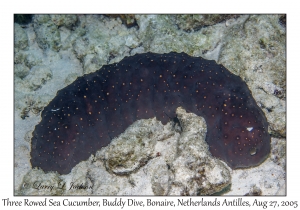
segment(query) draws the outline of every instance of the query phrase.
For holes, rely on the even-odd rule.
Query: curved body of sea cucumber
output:
[[[164,125],[172,118],[176,116],[175,111],[177,107],[181,106],[187,110],[205,118],[207,125],[207,133],[206,140],[213,155],[223,160],[232,168],[238,168],[255,166],[264,161],[270,152],[270,137],[268,133],[268,124],[263,112],[257,105],[244,81],[239,77],[232,74],[225,68],[214,61],[206,60],[200,57],[191,57],[184,53],[172,53],[165,54],[146,53],[127,57],[118,63],[104,66],[96,72],[79,77],[76,81],[59,91],[56,96],[44,109],[41,114],[42,120],[35,128],[32,139],[31,148],[31,161],[32,167],[39,167],[46,171],[57,171],[63,174],[69,173],[74,166],[81,161],[86,159],[102,147],[108,145],[112,139],[121,133],[136,120],[157,117]]]

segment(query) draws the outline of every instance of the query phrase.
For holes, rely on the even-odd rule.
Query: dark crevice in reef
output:
[[[17,23],[23,25],[29,24],[32,20],[33,15],[31,14],[14,14],[14,23]]]

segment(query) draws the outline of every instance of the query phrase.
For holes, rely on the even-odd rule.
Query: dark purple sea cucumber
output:
[[[56,96],[44,109],[41,114],[42,120],[35,128],[32,139],[31,148],[31,161],[32,167],[39,167],[45,171],[56,171],[62,174],[68,174],[73,167],[81,161],[85,160],[102,147],[107,146],[113,138],[117,136],[136,120],[156,117],[164,124],[176,116],[175,109],[180,106],[187,110],[205,118],[207,125],[207,133],[206,140],[213,155],[225,161],[232,169],[256,166],[265,160],[270,152],[270,136],[268,132],[268,123],[264,114],[257,105],[244,81],[239,77],[231,73],[224,67],[211,60],[206,60],[200,57],[192,57],[184,53],[170,53],[166,54],[145,53],[127,57],[118,63],[104,66],[96,72],[79,77],[76,81],[59,91]]]

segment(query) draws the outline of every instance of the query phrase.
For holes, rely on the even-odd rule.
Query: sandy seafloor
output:
[[[147,52],[166,53],[173,51],[178,52],[184,52],[192,56],[201,56],[223,65],[233,73],[240,76],[247,84],[253,96],[266,115],[269,123],[269,132],[272,137],[271,144],[272,148],[269,158],[259,166],[247,169],[227,170],[231,173],[226,177],[229,181],[223,182],[224,189],[218,194],[227,195],[286,195],[286,138],[286,102],[285,98],[286,86],[286,32],[284,18],[280,15],[245,15],[222,18],[215,16],[187,15],[136,15],[132,17],[126,17],[128,22],[136,22],[133,27],[129,28],[118,18],[106,17],[102,15],[35,15],[32,22],[28,24],[15,24],[15,49],[14,102],[15,106],[14,133],[14,156],[15,163],[14,167],[15,183],[14,187],[16,195],[65,195],[69,193],[61,191],[52,192],[33,190],[25,186],[36,177],[44,177],[42,181],[65,180],[81,180],[82,174],[74,173],[63,176],[53,173],[45,174],[39,170],[31,170],[30,157],[30,145],[31,133],[36,125],[40,120],[40,112],[51,100],[55,96],[56,92],[74,81],[77,77],[100,69],[103,65],[117,62],[126,56]],[[180,189],[159,191],[153,185],[153,177],[149,177],[152,181],[141,184],[145,188],[125,190],[120,188],[133,188],[137,185],[114,186],[114,191],[107,191],[98,186],[98,190],[81,192],[75,190],[71,194],[87,195],[104,193],[112,195],[133,194],[151,195],[181,193]],[[118,182],[118,172],[112,175],[107,174],[112,183],[121,185],[125,183],[124,179]],[[135,171],[128,179],[140,180],[142,175]],[[209,189],[206,194],[216,194],[221,188]],[[175,180],[173,173],[167,180]],[[187,189],[187,192],[195,192],[195,189]],[[82,180],[88,183],[86,176]],[[163,185],[159,186],[164,189]]]

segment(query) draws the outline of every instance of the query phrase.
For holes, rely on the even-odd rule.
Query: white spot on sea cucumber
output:
[[[56,109],[51,109],[52,113],[53,112],[60,110],[60,108]]]
[[[249,131],[252,131],[253,129],[253,127],[247,127],[248,132]]]
[[[257,150],[256,147],[254,147],[250,149],[250,154],[251,156],[255,155],[257,151],[255,150]]]

